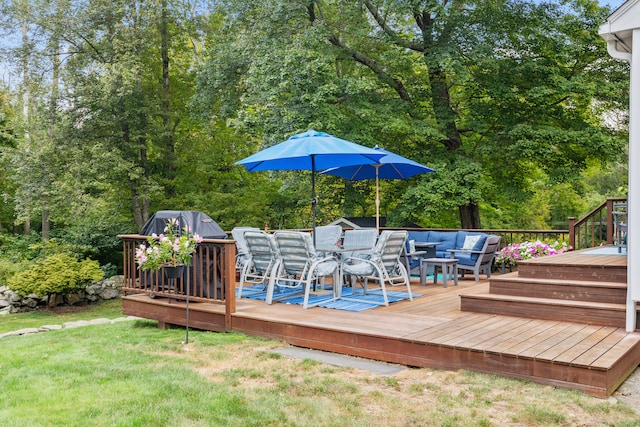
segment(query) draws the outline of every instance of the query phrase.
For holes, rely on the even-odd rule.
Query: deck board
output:
[[[611,327],[603,327],[590,334],[582,340],[571,347],[557,357],[553,360],[559,363],[564,363],[569,364],[576,363],[576,360],[583,354],[588,351],[599,342],[604,339],[613,332],[617,330],[617,328]]]

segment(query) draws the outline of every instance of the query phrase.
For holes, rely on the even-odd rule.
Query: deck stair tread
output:
[[[626,283],[602,281],[595,280],[591,281],[585,280],[557,279],[541,278],[521,277],[516,274],[518,273],[511,273],[507,275],[497,276],[491,276],[491,283],[501,283],[505,282],[512,283],[525,283],[562,286],[575,286],[601,288],[618,289],[622,289],[626,290],[627,286]]]
[[[484,293],[482,294],[466,294],[462,296],[463,298],[502,301],[523,302],[535,304],[544,304],[556,306],[569,306],[608,310],[623,311],[627,310],[625,304],[610,303],[594,302],[590,301],[570,300],[551,298],[541,298],[520,296],[497,294],[490,294]]]
[[[489,293],[494,294],[553,299],[575,301],[587,301],[605,303],[625,304],[627,287],[625,283],[600,281],[536,278],[524,278],[516,276],[507,277],[491,277]]]

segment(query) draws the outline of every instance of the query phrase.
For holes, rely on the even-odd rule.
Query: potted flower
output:
[[[503,273],[505,272],[505,268],[515,266],[518,261],[536,258],[543,256],[549,256],[563,253],[570,249],[565,241],[561,243],[557,241],[551,244],[542,242],[539,240],[535,242],[530,242],[514,243],[503,248],[496,254],[495,263],[501,265]]]
[[[174,218],[168,220],[164,229],[164,233],[160,235],[153,234],[147,238],[147,242],[140,245],[136,248],[135,255],[135,260],[140,270],[157,270],[164,268],[168,276],[172,271],[177,275],[174,277],[181,277],[183,266],[190,264],[192,255],[195,251],[198,244],[202,242],[202,238],[196,234],[190,235],[188,226],[183,227],[181,231],[178,219]]]

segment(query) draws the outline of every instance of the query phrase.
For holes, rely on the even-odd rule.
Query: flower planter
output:
[[[504,274],[505,274],[508,272],[513,272],[516,267],[515,265],[511,265],[499,264],[501,269],[501,273]]]
[[[167,278],[172,279],[176,279],[182,277],[184,272],[184,265],[179,265],[175,266],[164,266],[163,269],[165,274]]]

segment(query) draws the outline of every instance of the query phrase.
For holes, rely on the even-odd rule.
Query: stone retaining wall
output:
[[[75,293],[66,295],[54,294],[43,297],[33,294],[23,297],[16,292],[9,289],[5,286],[0,286],[0,315],[36,310],[38,306],[55,306],[63,304],[74,305],[103,300],[108,300],[121,297],[124,276],[114,276],[95,283]]]

